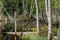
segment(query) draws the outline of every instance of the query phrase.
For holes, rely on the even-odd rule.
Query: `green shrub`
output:
[[[40,29],[39,35],[40,34],[42,36],[47,36],[48,34],[48,26],[44,25],[46,26],[42,26]],[[59,29],[55,26],[51,26],[53,27],[52,30],[52,32],[53,30],[52,35],[56,36],[57,34],[57,30]]]
[[[23,36],[23,40],[39,40],[39,37],[35,36],[37,35],[31,34],[27,34]]]
[[[53,28],[53,35],[56,36],[57,34],[57,32],[58,28],[54,27]]]
[[[40,29],[40,35],[43,36],[47,36],[48,34],[48,27],[46,26],[42,26]]]
[[[5,32],[6,30],[6,32],[11,30],[13,27],[13,23],[8,23],[4,25],[5,28],[1,31]]]
[[[35,34],[32,33],[30,34],[23,35],[22,39],[23,37],[23,40],[48,40],[47,36],[43,37],[44,36],[38,36]],[[53,40],[57,40],[55,39],[53,38]]]

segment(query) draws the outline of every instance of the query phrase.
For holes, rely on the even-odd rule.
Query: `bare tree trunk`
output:
[[[48,40],[52,40],[52,23],[51,16],[52,18],[51,13],[51,2],[50,4],[51,0],[45,0],[45,2],[46,12],[48,23]]]
[[[47,14],[48,18],[48,40],[52,40],[52,21],[51,18],[52,20],[51,16],[52,18],[51,11],[51,0],[48,0],[48,16]]]
[[[35,0],[36,10],[36,14],[37,26],[37,32],[39,32],[39,22],[38,13],[38,9],[37,0]]]
[[[17,28],[16,17],[16,12],[14,12],[14,17],[15,29],[15,40],[17,40],[16,37],[17,32]]]

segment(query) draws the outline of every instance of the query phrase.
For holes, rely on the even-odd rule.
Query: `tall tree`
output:
[[[14,17],[15,29],[15,40],[17,40],[16,37],[17,32],[17,28],[16,17],[17,15],[16,14],[18,13],[14,12]]]
[[[52,40],[52,24],[51,13],[51,0],[45,0],[45,2],[46,12],[48,23],[48,40]]]
[[[38,9],[37,0],[35,0],[36,10],[36,14],[37,26],[37,32],[39,32],[39,20],[38,13]]]

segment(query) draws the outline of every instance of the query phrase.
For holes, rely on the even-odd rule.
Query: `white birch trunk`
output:
[[[51,14],[51,2],[50,4],[51,0],[45,0],[45,2],[46,12],[48,23],[48,40],[52,40],[52,25]]]
[[[48,18],[47,16],[48,20],[48,40],[52,40],[52,23],[51,16],[52,18],[51,13],[51,5],[50,1],[52,0],[48,0],[48,16],[47,14]]]
[[[37,26],[37,32],[39,32],[39,24],[38,13],[38,9],[37,0],[35,0],[36,10],[36,14]]]
[[[14,17],[15,29],[15,40],[17,40],[16,37],[17,31],[17,27],[16,16],[16,12],[14,12]]]

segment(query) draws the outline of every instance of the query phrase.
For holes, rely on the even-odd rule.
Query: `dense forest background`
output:
[[[38,10],[39,15],[38,13],[39,23],[39,29],[38,29],[37,29],[36,22],[36,11],[35,0],[0,0],[0,32],[6,32],[10,32],[11,28],[13,33],[15,31],[14,28],[15,28],[14,25],[15,27],[14,22],[14,17],[15,13],[14,15],[15,12],[17,16],[16,18],[17,24],[17,32],[38,32],[36,31],[39,30],[39,32],[38,35],[43,36],[47,36],[48,32],[48,23],[46,13],[46,12],[45,8],[46,10],[45,5],[45,0],[37,0]],[[53,36],[57,36],[57,31],[59,27],[60,17],[60,3],[59,5],[60,1],[60,0],[51,0],[51,9],[52,15],[51,13],[52,17],[52,28],[53,34],[52,32]],[[1,33],[0,36],[0,40],[1,40],[8,34],[3,35],[5,34]],[[14,37],[12,36],[11,36],[12,38]],[[30,36],[29,34],[28,36]],[[8,40],[8,39],[7,38],[7,40]],[[12,39],[11,38],[11,40],[12,40]]]

